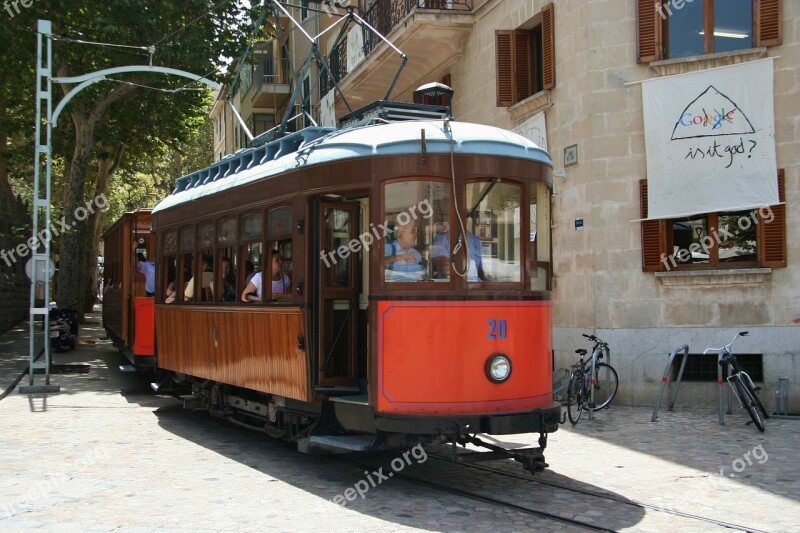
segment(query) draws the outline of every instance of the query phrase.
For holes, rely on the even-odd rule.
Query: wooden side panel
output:
[[[771,222],[764,222],[759,225],[759,253],[761,258],[762,266],[775,268],[787,266],[786,241],[786,204],[783,203],[769,207],[773,216]],[[778,170],[778,178],[779,202],[785,202],[785,176],[783,168]]]
[[[506,107],[512,105],[513,101],[513,77],[512,54],[512,36],[513,32],[509,30],[496,30],[497,78],[497,106]]]
[[[639,63],[645,63],[662,59],[662,19],[666,19],[666,12],[663,6],[659,5],[660,0],[636,0],[637,14],[637,57]]]
[[[755,18],[755,46],[773,46],[782,44],[781,25],[781,5],[784,0],[756,0],[754,4]]]
[[[642,247],[642,270],[648,272],[661,271],[665,269],[665,264],[662,260],[662,253],[666,253],[666,221],[662,220],[641,221]],[[647,184],[646,180],[640,180],[641,215],[643,219],[648,216],[647,195]]]
[[[157,305],[156,310],[156,331],[158,346],[158,367],[250,389],[304,401],[312,401],[308,360],[305,352],[298,348],[298,335],[304,335],[304,319],[300,308],[271,308],[267,307],[237,308],[206,307],[183,305]]]
[[[554,30],[555,26],[554,17],[554,4],[550,3],[542,8],[542,69],[543,89],[553,89],[556,83],[555,60],[555,43]]]

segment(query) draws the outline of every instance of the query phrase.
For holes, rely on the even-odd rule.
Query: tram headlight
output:
[[[510,377],[512,369],[510,358],[506,355],[501,353],[495,353],[488,358],[485,367],[485,371],[488,379],[494,383],[503,383]]]

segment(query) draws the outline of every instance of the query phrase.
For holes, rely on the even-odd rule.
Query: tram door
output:
[[[359,223],[359,203],[338,203],[321,200],[315,203],[319,224],[319,249],[314,256],[317,267],[318,292],[315,318],[318,334],[318,387],[323,388],[348,388],[357,386],[358,369],[357,360],[358,341],[360,252],[351,250],[350,243],[358,237]]]

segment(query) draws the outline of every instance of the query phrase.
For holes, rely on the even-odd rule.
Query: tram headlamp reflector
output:
[[[501,383],[507,380],[510,376],[512,369],[510,358],[506,355],[501,353],[495,353],[489,357],[486,363],[485,369],[488,379],[494,383]]]

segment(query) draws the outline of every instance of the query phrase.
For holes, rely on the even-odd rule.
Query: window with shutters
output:
[[[540,13],[516,30],[496,30],[497,80],[497,105],[507,107],[523,100],[543,90],[555,88],[554,19],[553,3],[544,6]]]
[[[638,60],[642,62],[670,59],[749,49],[754,47],[769,46],[781,44],[781,0],[696,0],[689,2],[682,0],[637,0]]]
[[[685,269],[762,267],[786,267],[785,218],[785,204],[780,204],[745,211],[710,213],[677,219],[642,221],[643,271],[669,271]],[[647,181],[641,180],[642,219],[647,217]],[[778,170],[779,201],[784,202],[784,170]]]

